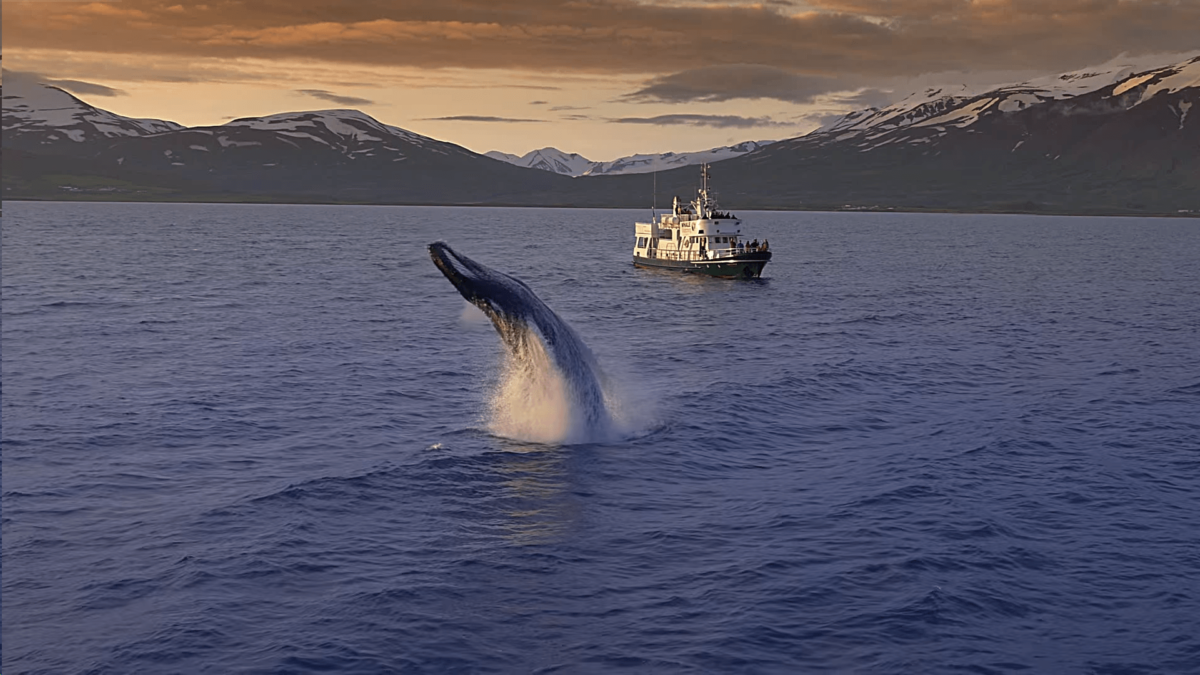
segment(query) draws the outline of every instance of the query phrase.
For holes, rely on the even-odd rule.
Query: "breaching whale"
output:
[[[533,340],[539,341],[565,381],[575,415],[583,427],[576,436],[589,439],[608,434],[612,424],[595,357],[573,329],[553,311],[521,280],[483,265],[453,250],[444,242],[439,241],[428,245],[432,261],[467,301],[481,309],[494,325],[511,358],[518,362],[528,362],[535,347]]]

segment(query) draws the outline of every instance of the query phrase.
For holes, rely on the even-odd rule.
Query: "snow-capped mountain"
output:
[[[352,160],[370,157],[384,157],[394,161],[402,161],[409,146],[415,146],[439,153],[472,153],[458,146],[417,134],[401,128],[385,124],[360,111],[348,109],[329,110],[283,113],[262,117],[237,119],[218,127],[198,128],[191,131],[200,132],[208,131],[217,138],[218,145],[223,138],[229,143],[230,134],[237,134],[244,130],[269,132],[285,141],[291,140],[297,143],[317,143],[337,152]]]
[[[525,156],[542,171],[512,165],[513,156],[484,157],[461,147],[384,124],[355,110],[308,111],[237,120],[223,125],[185,129],[169,122],[125,118],[97,109],[55,88],[4,88],[4,193],[5,197],[45,199],[107,197],[138,199],[196,199],[386,203],[598,206],[643,207],[651,190],[648,172],[657,171],[654,191],[659,195],[689,195],[699,179],[693,164],[721,160],[713,170],[724,204],[732,208],[871,208],[1151,214],[1200,213],[1200,56],[1193,54],[1174,63],[1139,68],[1096,68],[978,91],[930,90],[885,108],[858,111],[806,136],[767,144],[752,142],[696,153],[638,155],[602,163],[547,148]]]
[[[522,156],[496,151],[485,153],[489,157],[523,167],[539,169],[573,177],[588,176],[634,174],[668,170],[685,166],[716,162],[750,153],[773,142],[769,141],[748,141],[734,145],[687,153],[637,154],[605,162],[589,160],[575,153],[567,153],[552,147],[535,150]]]
[[[486,156],[518,166],[542,170],[569,176],[580,176],[597,164],[575,153],[566,153],[555,148],[549,147],[529,152],[522,156],[496,151],[487,151]]]
[[[1128,65],[1116,65],[1106,69],[1086,69],[999,87],[976,93],[932,89],[914,94],[891,106],[855,111],[805,136],[786,142],[792,145],[826,145],[851,143],[864,152],[895,143],[919,144],[932,142],[955,129],[965,129],[986,118],[992,118],[1054,102],[1065,102],[1078,97],[1100,97],[1103,106],[1131,109],[1151,99],[1160,92],[1170,93],[1200,84],[1200,55],[1185,61],[1137,73]],[[1133,89],[1139,93],[1135,96],[1122,96]],[[1057,109],[1068,110],[1070,105],[1058,105]]]
[[[762,141],[746,141],[738,144],[694,152],[681,153],[643,154],[634,155],[607,162],[597,162],[585,175],[591,176],[648,173],[707,163],[711,163],[744,155],[753,152],[774,142],[770,140]]]
[[[222,125],[189,128],[170,122],[126,118],[91,106],[59,89],[30,82],[7,83],[4,92],[3,140],[6,157],[4,195],[40,192],[160,194],[255,194],[283,200],[306,200],[427,203],[474,202],[503,199],[507,194],[549,190],[549,183],[567,179],[539,171],[529,171],[488,159],[459,146],[385,124],[358,110],[327,110],[296,112],[234,120]],[[63,176],[93,176],[78,183],[86,187],[73,187]],[[149,191],[127,185],[154,186]]]
[[[11,78],[3,85],[3,123],[4,145],[11,147],[51,151],[55,148],[78,150],[80,146],[116,138],[142,136],[182,129],[182,125],[167,121],[124,117],[92,106],[59,88],[36,83],[22,78]]]
[[[776,194],[770,205],[807,204],[809,208],[932,208],[956,210],[1011,210],[1080,213],[1200,213],[1200,114],[1200,55],[1141,71],[1085,71],[998,87],[980,93],[932,92],[885,108],[860,111],[805,136],[780,142],[722,165],[735,184],[723,188],[725,193]]]
[[[361,163],[402,162],[415,155],[433,154],[446,156],[477,157],[466,149],[385,124],[357,110],[336,109],[275,114],[263,117],[237,119],[219,126],[186,128],[108,147],[99,153],[98,158],[120,164],[130,160],[145,168],[187,171],[201,168],[205,171],[228,161],[256,163],[266,170],[288,165],[308,166],[318,162],[329,163],[352,162]]]

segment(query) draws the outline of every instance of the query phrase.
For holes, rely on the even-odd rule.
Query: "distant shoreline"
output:
[[[645,205],[626,206],[591,204],[517,203],[513,202],[479,203],[379,202],[369,202],[317,200],[309,201],[284,200],[241,196],[228,199],[199,197],[194,195],[175,198],[131,199],[126,195],[108,197],[90,194],[77,197],[48,198],[32,196],[6,197],[3,202],[50,203],[71,203],[186,204],[281,205],[304,206],[393,206],[499,208],[582,209],[643,210],[650,208]],[[1200,212],[1192,211],[1180,212],[1120,211],[1105,209],[1086,211],[1055,210],[1051,207],[1022,209],[1017,208],[965,209],[902,207],[831,207],[827,205],[816,205],[812,207],[759,205],[743,207],[735,210],[745,211],[815,213],[878,213],[989,215],[1026,215],[1092,217],[1200,218]]]

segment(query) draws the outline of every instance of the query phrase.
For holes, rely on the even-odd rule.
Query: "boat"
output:
[[[749,241],[742,233],[742,221],[733,214],[719,210],[715,193],[709,190],[709,164],[701,164],[702,181],[696,199],[685,205],[678,197],[674,198],[671,213],[653,214],[649,222],[636,222],[633,262],[636,267],[666,269],[709,275],[714,277],[751,279],[760,277],[763,269],[773,256],[767,242]]]

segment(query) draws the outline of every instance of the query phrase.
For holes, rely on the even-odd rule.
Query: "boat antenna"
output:
[[[652,220],[656,214],[657,181],[657,173],[656,169],[653,173],[652,203]]]

